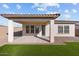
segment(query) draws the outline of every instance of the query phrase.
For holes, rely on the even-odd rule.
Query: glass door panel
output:
[[[29,25],[26,25],[26,33],[29,33]]]
[[[31,33],[34,33],[34,25],[31,25]]]
[[[36,34],[39,33],[40,26],[35,26],[35,32]]]

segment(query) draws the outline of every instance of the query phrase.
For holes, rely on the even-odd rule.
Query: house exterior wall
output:
[[[44,36],[49,36],[49,27],[48,29],[49,26],[48,21],[51,19],[13,19],[15,22],[22,23],[23,27],[22,25],[23,31],[23,35],[26,35],[26,27],[25,29],[26,24],[27,24],[40,25],[46,25],[45,30],[46,35]],[[43,29],[40,29],[40,31],[37,35],[37,36],[42,37],[42,31],[41,30]]]
[[[75,24],[55,24],[55,36],[64,37],[74,37],[75,35]],[[64,26],[69,26],[69,34],[58,34],[58,27],[59,25]]]
[[[55,33],[54,31],[54,36],[63,37],[74,37],[75,35],[75,24],[53,24],[56,26],[52,26],[55,30],[54,29]],[[59,34],[58,31],[58,27],[59,25],[64,26],[69,26],[69,34]],[[48,28],[50,28],[50,24],[47,24],[46,27],[46,32],[45,30],[46,34],[47,38],[48,37],[50,33],[50,29]]]
[[[54,34],[52,35],[59,37],[74,37],[75,35],[75,24],[54,24],[54,26],[52,26],[54,29]],[[58,26],[69,26],[69,34],[65,34],[63,33],[64,34],[59,34],[58,31]],[[48,37],[50,36],[50,23],[48,23],[47,25],[46,23],[45,30],[45,36]],[[23,35],[26,35],[26,30],[25,25],[27,24],[23,24]],[[42,32],[40,28],[40,31],[37,35],[37,36],[42,37]],[[54,21],[54,20],[53,19],[53,21]]]
[[[50,33],[49,34],[50,30],[50,27],[49,29],[50,25],[49,22],[47,25],[46,23],[45,30],[45,36],[48,37]],[[27,24],[22,24],[23,31],[23,35],[26,35],[26,27],[25,29],[26,25]],[[42,29],[40,27],[40,31],[37,35],[37,36],[42,37]]]

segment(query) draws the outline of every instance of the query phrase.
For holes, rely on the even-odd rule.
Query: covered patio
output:
[[[60,16],[60,14],[2,14],[0,15],[8,19],[9,19],[8,26],[8,42],[11,43],[15,43],[13,42],[18,43],[19,42],[20,44],[23,40],[23,42],[28,43],[29,43],[30,40],[30,43],[54,43],[54,33],[55,35],[54,31],[55,33],[54,27],[55,29],[54,24],[54,20]],[[17,37],[14,37],[14,22],[17,22],[22,24],[23,25],[22,28],[23,29],[22,32],[22,36],[17,38]],[[26,30],[26,25],[29,25],[27,24],[34,25],[34,29],[35,31],[33,31],[33,30],[31,31],[35,33],[31,33],[31,32],[26,34],[27,30],[26,32],[27,28]],[[42,28],[40,27],[43,25],[45,26],[45,30]],[[36,25],[37,26],[39,26],[39,28],[36,32]],[[43,37],[43,32],[44,34],[43,29],[45,31],[45,35]],[[47,41],[41,40],[39,39],[47,39]],[[17,40],[14,39],[16,38]],[[41,28],[41,31],[40,29]]]

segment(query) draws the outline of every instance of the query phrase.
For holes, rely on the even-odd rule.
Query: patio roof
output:
[[[46,18],[50,19],[48,18],[55,19],[57,18],[61,15],[59,14],[0,14],[2,16],[9,19],[31,19],[35,18],[33,19],[39,18],[43,18],[48,19]]]

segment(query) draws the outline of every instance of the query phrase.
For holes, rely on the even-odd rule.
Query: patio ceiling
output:
[[[18,23],[24,24],[28,24],[39,25],[45,25],[49,23],[49,21],[43,21],[45,22],[39,21],[15,21]]]

